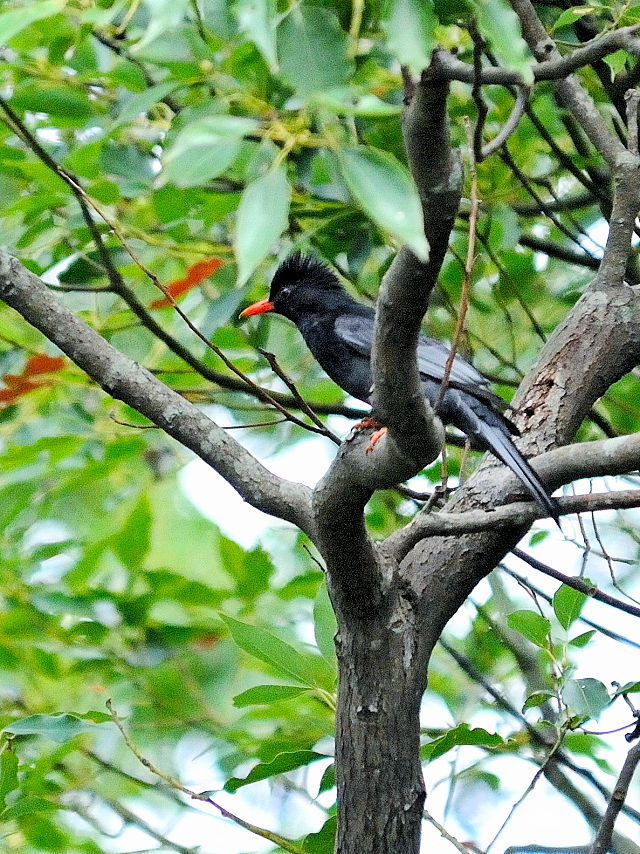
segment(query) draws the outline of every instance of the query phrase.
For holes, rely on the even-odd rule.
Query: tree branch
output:
[[[592,98],[573,75],[566,76],[562,75],[556,81],[555,86],[558,97],[584,129],[589,139],[611,167],[615,167],[619,156],[626,153],[626,149],[614,133],[605,123]],[[553,40],[549,36],[539,18],[531,0],[511,0],[511,5],[520,20],[523,36],[533,54],[540,63],[553,62],[560,63],[563,59]]]
[[[595,840],[589,854],[606,854],[610,849],[615,820],[623,807],[633,776],[640,760],[640,741],[628,753],[610,799]]]
[[[618,50],[622,49],[637,56],[640,55],[640,40],[637,36],[640,25],[633,25],[615,30],[596,37],[566,56],[562,56],[559,52],[549,59],[542,53],[543,60],[533,66],[532,72],[535,82],[561,80],[580,68],[589,65]],[[451,81],[455,80],[473,84],[476,74],[474,67],[462,61],[448,51],[441,49],[434,58],[434,75],[438,79]],[[482,85],[522,86],[525,82],[519,73],[508,68],[483,68],[478,79]]]
[[[130,405],[199,456],[225,478],[247,502],[258,509],[296,524],[313,538],[314,532],[311,512],[310,489],[277,477],[260,464],[255,458],[202,412],[139,365],[116,349],[56,299],[42,281],[0,249],[0,297],[65,353],[110,395]]]

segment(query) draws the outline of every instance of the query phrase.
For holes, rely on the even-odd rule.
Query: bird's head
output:
[[[330,309],[334,304],[338,305],[348,298],[338,278],[329,267],[315,257],[303,255],[299,252],[295,252],[283,261],[277,269],[272,280],[269,297],[254,303],[240,313],[241,318],[273,311],[282,315],[297,323],[301,317]]]

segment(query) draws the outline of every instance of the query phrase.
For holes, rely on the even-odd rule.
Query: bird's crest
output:
[[[317,287],[342,289],[339,280],[333,271],[324,263],[314,256],[308,255],[303,255],[300,251],[296,251],[287,257],[276,270],[271,285],[271,292],[272,296],[284,287],[293,285],[297,283],[308,284]]]

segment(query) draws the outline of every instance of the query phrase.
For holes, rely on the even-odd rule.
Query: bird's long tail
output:
[[[480,447],[490,451],[514,473],[549,516],[559,525],[560,512],[557,504],[529,463],[514,444],[512,439],[500,421],[500,416],[482,403],[476,400],[473,401],[473,409],[461,396],[455,395],[458,400],[449,400],[450,421],[467,435],[473,443]]]

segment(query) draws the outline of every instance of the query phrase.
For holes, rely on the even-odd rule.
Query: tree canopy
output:
[[[419,834],[437,852],[591,845],[595,853],[638,854],[639,798],[626,794],[639,754],[624,741],[638,723],[637,589],[640,404],[638,81],[640,77],[640,4],[431,0],[7,0],[0,8],[0,462],[0,836],[8,852],[285,851],[321,854],[337,851],[415,853]],[[265,296],[276,264],[295,249],[322,258],[338,272],[354,297],[378,307],[379,327],[394,332],[386,349],[377,339],[376,391],[394,439],[368,455],[366,434],[341,442],[365,409],[326,378],[290,323],[276,317],[238,321],[242,307]],[[461,436],[449,433],[445,465],[437,459],[440,433],[432,412],[410,394],[416,331],[424,315],[424,329],[470,359],[514,409],[524,450],[553,489],[564,485],[562,533],[552,527],[504,468],[467,449]],[[274,517],[274,528],[246,549],[222,532],[225,500],[212,479],[207,516],[193,504],[183,476],[195,455],[214,468],[251,505]],[[336,449],[336,460],[317,489],[273,475],[269,461],[297,444]],[[534,797],[554,805],[558,826],[521,819]],[[422,773],[431,793],[423,813]]]

